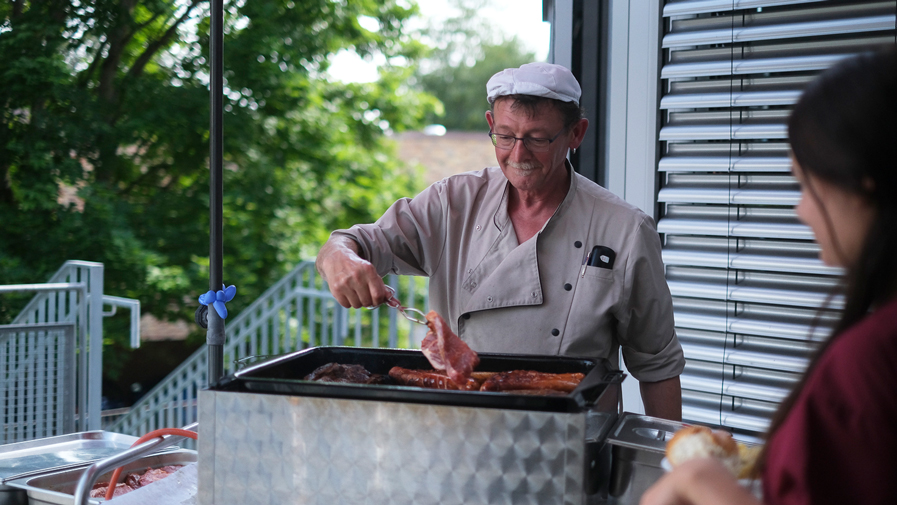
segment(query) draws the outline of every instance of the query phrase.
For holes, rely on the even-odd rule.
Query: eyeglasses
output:
[[[556,140],[559,136],[568,129],[566,127],[551,139],[527,137],[519,138],[507,135],[497,134],[490,131],[489,135],[494,146],[503,150],[512,150],[518,140],[523,141],[525,148],[531,152],[535,153],[546,152],[549,150],[550,144]]]

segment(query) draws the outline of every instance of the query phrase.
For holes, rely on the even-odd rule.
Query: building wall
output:
[[[494,149],[485,130],[481,132],[448,132],[442,136],[432,136],[417,132],[405,132],[396,137],[400,159],[411,165],[421,165],[424,170],[424,178],[427,185],[454,174],[482,169],[489,166],[497,166]]]

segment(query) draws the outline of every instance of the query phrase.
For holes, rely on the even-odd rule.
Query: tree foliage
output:
[[[0,3],[0,190],[0,284],[42,282],[67,259],[95,260],[105,264],[106,293],[141,299],[143,309],[165,319],[192,318],[197,296],[208,288],[209,123],[208,0],[13,0]],[[240,287],[234,310],[250,302],[300,260],[313,256],[331,229],[376,218],[394,199],[414,193],[414,175],[399,163],[384,133],[419,126],[437,102],[406,85],[424,46],[404,34],[403,26],[416,9],[399,0],[233,0],[225,4],[224,280]],[[333,83],[326,75],[329,58],[342,49],[386,56],[379,82],[363,84]],[[15,307],[1,301],[0,319],[13,318]],[[380,30],[366,29],[374,19]]]
[[[427,116],[428,123],[440,123],[450,130],[473,131],[489,129],[483,113],[489,108],[486,99],[486,82],[496,73],[507,68],[518,67],[525,63],[535,61],[535,54],[524,50],[516,36],[508,37],[502,32],[500,20],[481,18],[479,14],[486,2],[482,0],[452,0],[457,15],[437,24],[432,24],[424,31],[432,49],[417,71],[416,79],[421,89],[437,97],[443,105],[442,110],[436,110]]]

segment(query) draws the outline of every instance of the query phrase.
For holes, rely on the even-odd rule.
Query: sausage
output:
[[[571,393],[585,377],[583,373],[569,373],[555,374],[524,370],[517,370],[507,372],[500,372],[487,379],[481,387],[480,391],[492,392],[518,390],[533,390],[546,389]]]
[[[402,385],[432,389],[455,390],[462,390],[467,391],[476,390],[480,384],[474,379],[469,378],[460,386],[443,372],[419,370],[413,370],[400,367],[393,367],[389,372],[389,376],[398,383]]]

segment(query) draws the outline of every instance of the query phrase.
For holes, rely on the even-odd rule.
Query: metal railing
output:
[[[75,375],[73,389],[69,394],[72,405],[66,415],[74,418],[74,425],[66,428],[67,432],[93,430],[100,429],[103,424],[101,419],[103,318],[114,315],[118,307],[129,309],[131,318],[130,338],[132,347],[139,347],[140,302],[136,300],[104,295],[103,288],[104,267],[103,263],[69,260],[46,283],[34,284],[0,285],[0,295],[11,293],[36,293],[12,323],[38,330],[45,325],[66,324],[73,326],[75,364],[72,369]],[[21,360],[28,350],[18,348],[4,358],[10,362]],[[0,413],[5,418],[9,418],[12,407],[4,403],[4,407]],[[112,305],[112,312],[103,312],[103,305]],[[49,397],[53,392],[45,391],[44,396]]]
[[[124,308],[130,310],[130,347],[135,349],[140,347],[140,300],[132,299],[108,295],[104,295],[102,299],[104,305],[110,305],[112,308],[110,312],[103,312],[103,317],[110,317],[116,315],[118,308]]]
[[[71,260],[67,262],[44,284],[0,286],[0,292],[37,292],[35,296],[12,322],[13,324],[30,325],[49,323],[72,323],[76,326],[77,366],[76,408],[78,413],[75,423],[75,431],[98,430],[101,425],[100,418],[102,387],[102,323],[103,267],[101,263]]]
[[[426,329],[397,316],[397,312],[386,307],[371,309],[346,309],[338,305],[316,272],[312,260],[299,265],[234,318],[226,322],[227,341],[224,348],[224,373],[231,373],[244,363],[254,358],[282,354],[310,347],[326,345],[346,345],[362,347],[418,347]],[[102,429],[139,436],[162,427],[177,427],[196,422],[198,391],[207,385],[207,347],[203,345],[134,405],[128,413],[115,419]],[[385,281],[397,290],[397,296],[404,306],[415,307],[426,310],[428,303],[426,279],[391,275]]]
[[[57,324],[0,325],[0,405],[4,406],[0,419],[0,445],[65,434],[73,432],[75,424],[75,379],[76,335],[74,322]]]

